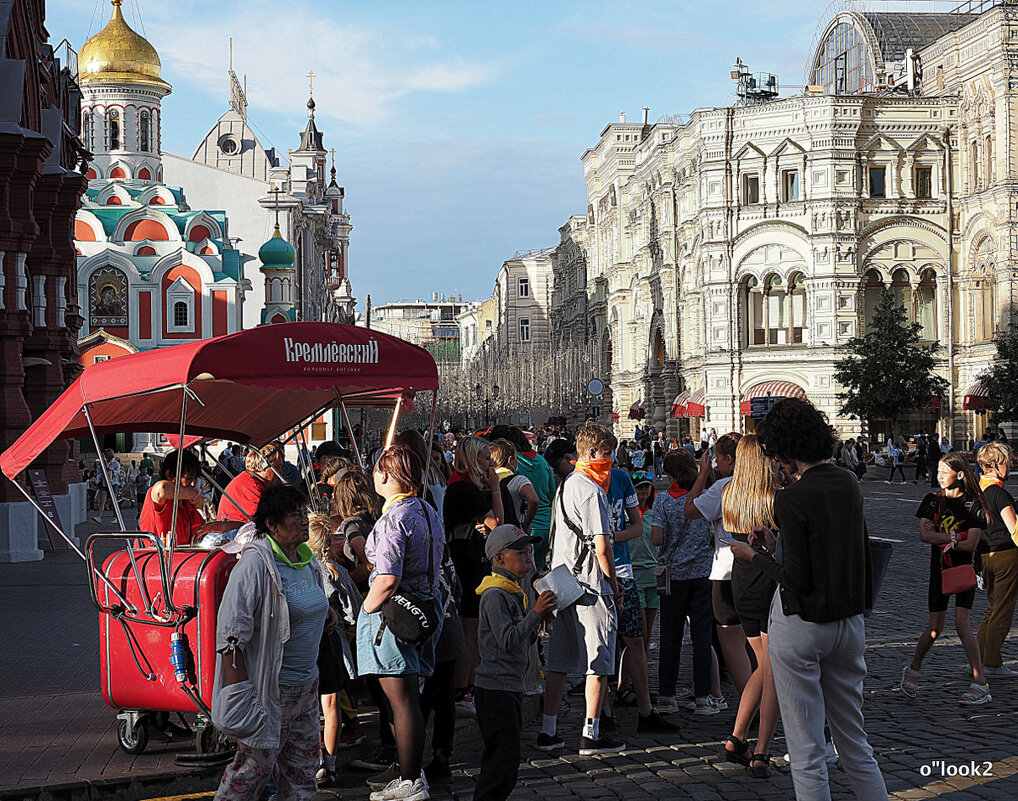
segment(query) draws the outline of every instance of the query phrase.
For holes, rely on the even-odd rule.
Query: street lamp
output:
[[[489,403],[493,400],[497,400],[499,393],[499,386],[496,384],[492,386],[490,394],[484,393],[484,388],[482,384],[478,383],[474,389],[475,395],[479,402],[483,393],[485,406],[485,425],[490,426]]]

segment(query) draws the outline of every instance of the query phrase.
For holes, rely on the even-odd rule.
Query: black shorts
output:
[[[343,659],[343,653],[341,641],[342,633],[338,630],[328,635],[324,635],[321,641],[317,663],[319,671],[319,695],[330,695],[341,690],[345,681],[348,678]]]
[[[476,532],[465,539],[448,541],[448,549],[462,587],[463,593],[458,606],[459,615],[463,618],[479,618],[479,597],[476,593],[476,589],[490,572],[490,565],[484,558],[484,538]]]
[[[941,568],[939,558],[935,564],[931,562],[930,576],[928,590],[928,609],[930,613],[947,612],[951,596],[941,593]],[[976,588],[964,592],[955,594],[955,607],[971,610],[974,602]]]
[[[735,607],[732,591],[732,580],[712,580],[712,602],[714,618],[717,625],[728,626],[740,625],[741,621]]]
[[[770,607],[777,584],[765,576],[761,570],[751,563],[736,560],[732,573],[732,590],[736,611],[742,623],[746,636],[752,638],[767,632]]]

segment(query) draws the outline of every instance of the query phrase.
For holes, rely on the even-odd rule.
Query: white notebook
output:
[[[556,594],[557,601],[556,612],[573,604],[586,592],[566,565],[559,565],[543,577],[534,582],[534,588],[539,594],[549,589]]]

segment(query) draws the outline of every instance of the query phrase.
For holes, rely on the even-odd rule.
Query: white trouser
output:
[[[855,796],[862,801],[887,801],[888,793],[864,729],[862,688],[865,675],[865,627],[862,615],[824,624],[806,622],[797,615],[787,616],[783,613],[779,590],[775,593],[770,612],[768,644],[783,726],[791,763],[793,782],[798,801],[831,801],[825,753],[824,722],[826,717],[842,763],[851,782]]]

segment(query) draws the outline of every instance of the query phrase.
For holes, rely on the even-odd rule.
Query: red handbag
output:
[[[942,562],[941,579],[941,591],[943,595],[951,595],[966,592],[974,589],[977,585],[976,573],[972,564],[966,564],[953,567],[944,567]]]

